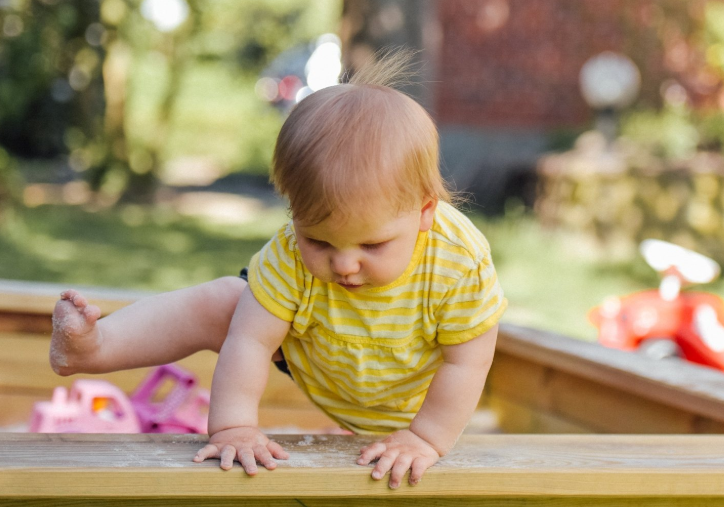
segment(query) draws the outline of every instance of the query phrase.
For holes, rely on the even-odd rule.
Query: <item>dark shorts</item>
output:
[[[282,356],[282,359],[278,361],[273,361],[278,370],[286,374],[291,378],[292,376],[285,358],[284,357],[281,348],[279,348],[278,351]],[[239,277],[244,280],[248,282],[248,268],[244,267],[240,272]]]

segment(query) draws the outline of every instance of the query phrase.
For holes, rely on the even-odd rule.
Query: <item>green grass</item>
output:
[[[183,77],[177,102],[171,117],[163,157],[167,161],[182,157],[204,157],[219,165],[226,171],[243,171],[265,175],[272,152],[275,139],[283,120],[279,112],[259,99],[253,91],[257,77],[233,71],[227,65],[217,62],[194,62],[187,70]],[[165,61],[154,54],[147,54],[145,59],[140,59],[133,74],[128,105],[127,131],[132,144],[143,144],[154,137],[159,128],[159,105],[168,81]]]
[[[169,210],[131,206],[97,212],[89,212],[77,207],[59,206],[43,206],[17,212],[0,231],[0,278],[16,279],[165,291],[203,282],[217,277],[236,274],[287,218],[284,208],[270,208],[259,218],[242,225],[216,225],[200,220],[181,217]],[[505,321],[549,330],[588,340],[594,340],[595,330],[587,321],[587,312],[610,294],[623,294],[657,285],[657,276],[638,256],[625,260],[607,260],[602,252],[579,238],[542,230],[534,220],[524,217],[490,221],[473,214],[473,220],[489,239],[500,279],[510,304]],[[707,289],[724,296],[724,284],[720,281]]]
[[[130,206],[112,211],[88,212],[76,207],[58,206],[43,206],[20,212],[6,224],[0,236],[0,278],[131,288],[165,291],[203,282],[220,276],[236,274],[263,245],[286,216],[282,208],[271,210],[263,219],[242,226],[222,227],[179,216],[168,210]]]

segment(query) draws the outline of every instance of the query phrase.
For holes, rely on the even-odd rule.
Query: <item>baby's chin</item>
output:
[[[341,287],[348,291],[353,292],[364,291],[362,290],[384,287],[393,283],[396,279],[391,280],[377,281],[365,281],[364,283],[356,284],[346,284],[333,281],[331,282]]]
[[[345,284],[339,283],[336,285],[338,285],[348,291],[353,292],[359,291],[364,289],[368,285],[366,284]]]

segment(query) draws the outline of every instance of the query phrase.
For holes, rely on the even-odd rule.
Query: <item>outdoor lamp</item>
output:
[[[162,32],[172,32],[182,24],[188,18],[189,12],[189,7],[185,0],[144,0],[141,5],[141,13],[143,17],[151,21],[158,30]]]
[[[581,92],[588,105],[596,111],[596,129],[603,134],[609,145],[613,142],[617,133],[617,112],[631,105],[637,97],[640,89],[641,77],[638,69],[634,62],[627,56],[609,51],[605,51],[587,60],[580,71],[579,80]]]

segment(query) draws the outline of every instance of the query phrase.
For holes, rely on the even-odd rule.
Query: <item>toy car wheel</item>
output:
[[[673,358],[679,358],[683,357],[682,351],[678,344],[673,340],[669,338],[651,338],[642,342],[637,350],[637,352],[647,357],[658,360]]]

